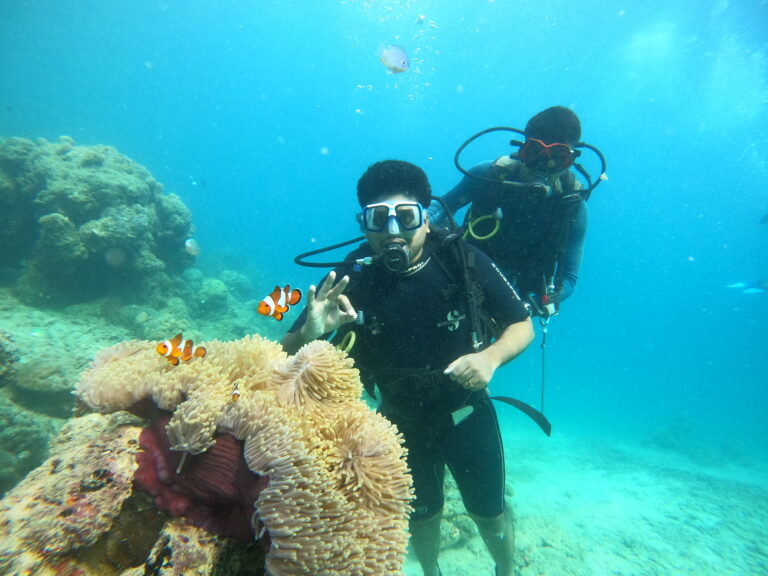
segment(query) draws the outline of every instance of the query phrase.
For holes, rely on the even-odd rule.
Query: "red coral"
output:
[[[140,439],[141,452],[137,454],[138,467],[134,476],[134,485],[155,497],[155,504],[161,510],[173,516],[183,516],[188,522],[218,535],[252,541],[254,537],[251,521],[254,511],[254,503],[259,493],[268,485],[268,477],[255,474],[248,468],[243,456],[243,442],[228,434],[217,435],[215,444],[206,452],[194,456],[187,454],[181,470],[176,473],[183,453],[171,451],[165,428],[171,416],[164,414],[153,419],[152,423],[141,432]]]

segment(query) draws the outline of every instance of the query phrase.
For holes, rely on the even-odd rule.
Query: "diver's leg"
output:
[[[512,576],[514,568],[515,539],[513,515],[511,509],[507,507],[501,515],[489,518],[484,518],[472,515],[479,532],[484,541],[489,552],[496,564],[498,576]]]
[[[502,576],[512,576],[514,567],[514,529],[511,511],[505,502],[505,473],[503,445],[495,411],[486,393],[485,398],[481,398],[475,403],[473,414],[453,428],[452,449],[447,457],[448,464],[462,496],[466,509],[476,524],[490,554],[497,565],[498,574]]]
[[[413,509],[409,523],[412,548],[423,570],[424,576],[439,576],[440,572],[437,566],[438,555],[440,546],[440,525],[444,503],[443,487],[445,470],[443,439],[443,427],[435,427],[428,424],[405,422],[393,420],[403,434],[408,452],[407,462],[411,472],[415,497],[412,503]]]
[[[442,509],[440,511],[428,518],[420,520],[412,520],[410,524],[411,542],[414,552],[423,569],[424,576],[439,576],[437,564],[440,545],[440,524],[442,516]]]

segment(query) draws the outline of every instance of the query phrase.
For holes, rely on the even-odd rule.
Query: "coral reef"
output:
[[[4,493],[11,488],[46,457],[50,437],[56,433],[60,425],[56,420],[40,416],[16,406],[7,400],[7,392],[0,393],[0,495]]]
[[[14,381],[16,377],[16,368],[15,364],[18,359],[18,351],[16,346],[11,337],[0,329],[0,387],[4,386]]]
[[[127,305],[108,299],[68,306],[58,309],[38,309],[22,304],[8,288],[0,288],[0,436],[0,495],[14,486],[23,476],[46,459],[48,442],[61,426],[61,419],[70,417],[76,400],[72,392],[81,372],[86,368],[98,351],[114,343],[140,335],[159,340],[181,331],[198,340],[203,333],[241,336],[248,325],[252,328],[254,321],[238,323],[237,329],[227,329],[233,325],[228,319],[226,325],[195,323],[196,330],[186,330],[191,325],[184,315],[186,308],[181,298],[170,298],[164,308],[158,310],[145,305]],[[117,323],[112,322],[120,313],[125,316]]]
[[[7,374],[4,382],[12,400],[40,413],[61,417],[69,417],[75,401],[71,393],[80,374],[89,364],[94,354],[110,344],[131,337],[130,332],[103,321],[97,308],[83,304],[67,307],[63,310],[39,310],[22,304],[10,294],[10,290],[0,288],[0,324],[4,329],[5,338],[0,337],[0,347],[16,358],[7,368],[13,375]]]
[[[85,300],[107,294],[119,294],[159,304],[170,284],[170,274],[180,271],[194,262],[194,257],[183,248],[192,231],[191,214],[178,197],[172,194],[167,195],[146,169],[108,146],[76,146],[70,138],[62,137],[55,143],[15,138],[0,140],[0,238],[5,248],[0,255],[0,268],[21,269],[15,288],[24,301],[32,303],[62,303]]]
[[[63,574],[64,553],[83,549],[95,544],[112,524],[121,511],[124,501],[132,494],[131,485],[140,428],[120,425],[126,423],[126,414],[117,417],[89,416],[68,423],[51,445],[51,456],[0,501],[0,571],[6,573]]]
[[[92,414],[69,422],[51,445],[52,456],[0,502],[0,569],[3,573],[49,575],[105,575],[184,574],[201,576],[214,573],[212,569],[225,547],[214,536],[185,522],[167,518],[157,510],[149,496],[133,489],[132,478],[137,466],[136,456],[140,452],[138,439],[141,432],[138,419],[123,412],[107,416]],[[251,551],[251,559],[258,556]]]
[[[229,295],[229,291],[226,284],[219,279],[211,278],[206,278],[202,284],[199,296],[199,302],[201,306],[210,311],[214,312],[226,309],[227,302]]]
[[[249,277],[239,272],[230,269],[226,269],[221,272],[220,277],[221,281],[227,286],[230,292],[240,300],[245,301],[252,299],[255,295],[253,292],[253,282]]]
[[[132,331],[132,337],[159,339],[196,325],[206,333],[233,340],[252,332],[257,318],[250,280],[240,272],[220,267],[219,257],[208,258],[221,275],[212,279],[192,267],[201,249],[194,238],[190,212],[177,195],[167,194],[146,169],[109,146],[76,146],[72,138],[62,137],[56,142],[18,138],[0,139],[0,270],[0,284],[12,286],[15,295],[26,304],[60,308],[74,303],[98,303],[107,319]],[[266,324],[267,331],[276,329]]]
[[[14,489],[0,506],[0,570],[89,574],[169,574],[187,561],[186,574],[245,574],[235,565],[254,551],[254,539],[267,551],[263,563],[268,574],[289,576],[296,574],[401,574],[404,557],[412,491],[401,437],[393,426],[362,403],[359,375],[346,355],[325,342],[313,342],[289,358],[277,344],[256,336],[233,342],[207,342],[208,356],[174,367],[154,351],[154,342],[128,341],[99,353],[76,387],[81,402],[109,416],[91,415],[71,420],[51,451],[51,458]],[[204,533],[200,527],[212,533],[250,541],[250,548],[225,551],[231,540]],[[154,545],[137,541],[136,524],[154,537]],[[142,417],[145,428],[138,427],[121,409]],[[80,444],[67,444],[79,429]],[[154,497],[154,506],[145,506],[147,492]],[[50,543],[45,540],[45,531],[57,531]],[[55,479],[57,470],[67,471],[67,476]],[[56,566],[58,571],[45,572],[45,566]]]
[[[39,310],[23,305],[10,294],[10,290],[0,288],[0,324],[3,328],[0,341],[0,494],[5,493],[48,456],[48,441],[61,428],[64,418],[71,417],[75,399],[71,392],[82,370],[87,367],[95,352],[114,342],[130,337],[130,333],[105,322],[91,312],[74,307],[66,311]]]

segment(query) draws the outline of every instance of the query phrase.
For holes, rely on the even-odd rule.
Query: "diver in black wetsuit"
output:
[[[317,288],[310,287],[306,308],[282,342],[287,352],[294,353],[302,344],[337,331],[337,338],[353,329],[357,337],[351,352],[369,393],[377,386],[381,394],[381,412],[397,425],[404,436],[416,495],[411,523],[412,544],[426,576],[436,576],[443,502],[443,481],[446,464],[456,481],[466,508],[475,522],[502,576],[513,575],[514,531],[511,512],[504,503],[504,458],[497,417],[486,389],[496,369],[521,353],[533,339],[532,324],[526,307],[490,259],[478,250],[467,246],[462,265],[471,266],[473,281],[482,290],[484,325],[496,327],[496,340],[479,328],[478,309],[471,310],[465,283],[456,279],[462,274],[456,265],[456,248],[442,235],[430,232],[426,210],[431,194],[425,172],[410,163],[392,160],[373,164],[358,181],[358,200],[363,210],[358,219],[368,241],[344,260],[351,262],[332,271]]]
[[[581,133],[580,121],[574,112],[561,106],[553,106],[537,114],[529,120],[524,131],[526,142],[512,142],[520,146],[519,153],[476,165],[443,199],[452,212],[471,204],[464,223],[469,226],[467,241],[476,245],[489,255],[511,281],[522,297],[532,302],[534,311],[547,316],[556,312],[561,301],[569,297],[575,288],[582,259],[588,216],[585,191],[570,169],[579,153],[578,146]],[[428,209],[434,223],[445,227],[447,215],[436,201]]]

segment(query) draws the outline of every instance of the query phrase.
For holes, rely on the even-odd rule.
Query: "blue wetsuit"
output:
[[[486,214],[492,214],[500,207],[502,216],[499,231],[488,240],[478,240],[468,236],[467,241],[478,246],[498,264],[524,298],[534,293],[541,299],[545,280],[548,285],[552,279],[561,301],[570,296],[575,288],[582,259],[588,216],[586,203],[578,192],[580,185],[571,172],[566,172],[553,189],[551,196],[533,193],[526,189],[512,188],[466,176],[442,198],[452,212],[471,204],[471,215],[473,219]],[[509,167],[500,168],[489,161],[473,167],[470,173],[495,180],[517,181],[520,162],[512,162]],[[433,201],[429,209],[433,221],[442,226],[448,224],[440,203]],[[495,220],[478,223],[476,234],[483,237],[493,229]]]
[[[360,268],[347,266],[337,269],[337,279],[349,274],[350,282],[345,292],[362,319],[362,325],[348,324],[341,328],[338,336],[353,329],[357,336],[351,354],[369,392],[378,386],[382,399],[380,410],[404,435],[416,496],[413,519],[429,518],[443,507],[443,478],[445,466],[449,466],[461,492],[467,511],[478,516],[495,517],[504,510],[504,459],[496,414],[486,390],[472,392],[451,381],[442,371],[457,357],[473,352],[466,299],[452,270],[454,265],[447,250],[428,240],[421,258],[404,274],[391,273],[378,264]],[[488,257],[468,245],[466,250],[474,260],[474,275],[485,296],[483,308],[491,315],[501,330],[528,317],[528,311],[513,289]],[[369,247],[365,244],[349,256],[347,260],[371,255]],[[454,425],[453,413],[460,409],[468,413],[471,406],[471,415]],[[297,331],[306,317],[304,312],[290,330]]]

